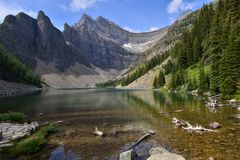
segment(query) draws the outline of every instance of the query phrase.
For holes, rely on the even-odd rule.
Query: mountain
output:
[[[72,26],[65,24],[64,27],[64,31],[62,32],[55,28],[50,19],[45,15],[43,11],[39,11],[37,18],[35,19],[29,16],[24,13],[20,13],[15,16],[11,15],[6,16],[3,23],[0,26],[0,43],[8,50],[20,59],[25,64],[41,76],[44,81],[51,86],[56,88],[92,86],[96,83],[108,80],[120,75],[126,71],[136,60],[142,53],[152,46],[167,33],[168,27],[153,32],[139,33],[132,33],[123,29],[109,20],[100,16],[95,20],[85,14],[82,17],[77,23]]]
[[[112,68],[120,70],[126,68],[136,59],[137,55],[132,53],[140,53],[144,52],[144,51],[167,33],[167,28],[161,29],[153,32],[143,33],[132,33],[125,30],[120,27],[114,23],[100,16],[95,21],[88,15],[84,14],[80,20],[80,21],[72,26],[65,24],[63,34],[68,44],[81,51],[90,63],[98,67],[105,69]]]
[[[84,13],[79,21],[72,26],[65,23],[63,32],[54,27],[49,18],[45,15],[43,11],[39,11],[37,18],[35,19],[21,12],[15,16],[9,14],[0,26],[0,43],[7,49],[21,60],[25,64],[37,73],[49,85],[56,88],[82,87],[93,86],[97,83],[102,82],[119,77],[127,71],[137,65],[156,55],[160,55],[163,50],[168,50],[178,37],[176,35],[180,34],[184,27],[180,27],[180,32],[173,36],[169,35],[176,31],[172,29],[185,24],[185,17],[180,21],[175,23],[171,26],[160,29],[152,32],[132,33],[122,28],[113,22],[101,16],[94,19]],[[176,37],[174,40],[170,39]]]
[[[38,61],[42,61],[46,63],[53,63],[58,70],[62,71],[77,62],[87,65],[89,64],[85,60],[84,56],[78,53],[78,51],[67,45],[61,32],[53,26],[49,18],[41,11],[40,11],[36,20],[23,13],[19,13],[18,15],[14,16],[10,15],[6,17],[4,21],[0,27],[0,43],[4,45],[9,51],[13,52],[27,65],[36,71]]]

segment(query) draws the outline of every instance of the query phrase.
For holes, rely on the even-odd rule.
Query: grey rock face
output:
[[[4,21],[0,26],[0,43],[4,46],[9,50],[15,54],[28,66],[33,69],[35,69],[37,61],[37,58],[42,60],[46,62],[51,62],[55,64],[58,69],[62,71],[67,68],[72,64],[76,62],[83,64],[88,64],[85,59],[83,55],[81,55],[79,51],[67,45],[61,32],[53,26],[49,18],[40,10],[37,19],[33,19],[33,18],[23,13],[20,13],[16,16],[10,15],[6,17]]]
[[[109,68],[121,70],[126,68],[133,62],[135,55],[129,52],[125,49],[120,46],[119,42],[124,41],[118,37],[120,37],[118,33],[120,33],[121,29],[106,20],[102,18],[99,18],[95,21],[90,17],[84,14],[80,21],[71,27],[65,23],[65,27],[63,33],[66,40],[69,44],[83,53],[86,58],[88,62],[94,65],[103,69],[111,69]]]
[[[166,28],[152,32],[142,33],[132,33],[123,29],[119,26],[112,22],[100,16],[95,21],[88,15],[84,14],[78,23],[77,23],[72,26],[65,24],[63,33],[66,40],[71,45],[76,48],[82,52],[89,62],[101,68],[105,69],[112,68],[120,70],[126,68],[136,59],[137,55],[130,52],[141,51],[145,51],[148,47],[166,34],[167,28]],[[130,44],[135,47],[129,48],[124,47],[125,44]],[[143,43],[151,43],[149,45]]]

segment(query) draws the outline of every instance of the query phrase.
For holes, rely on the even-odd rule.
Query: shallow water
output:
[[[139,159],[146,159],[148,149],[154,146],[162,146],[173,152],[183,155],[187,159],[206,159],[212,157],[225,160],[240,159],[240,121],[231,117],[238,113],[237,108],[223,107],[218,109],[216,113],[209,111],[204,105],[204,101],[187,95],[171,94],[162,93],[158,91],[146,90],[98,90],[90,89],[88,90],[50,90],[39,94],[7,98],[0,99],[0,112],[15,111],[24,112],[30,116],[32,120],[36,120],[41,123],[48,121],[50,122],[63,120],[69,123],[59,126],[59,132],[49,138],[49,144],[39,153],[35,155],[26,157],[20,157],[20,159],[35,159],[64,160],[87,159],[89,160],[116,159],[120,152],[128,149],[135,142],[147,131],[151,129],[157,133],[136,147],[139,155]],[[206,127],[211,123],[216,121],[220,123],[222,127],[218,133],[191,133],[174,127],[171,121],[173,117],[179,118],[188,121],[193,124],[197,123]],[[94,136],[93,133],[95,126],[105,133],[105,137],[101,138]],[[44,117],[33,117],[39,113],[44,113]],[[177,110],[183,110],[182,112],[174,113]],[[116,130],[119,134],[114,134]]]

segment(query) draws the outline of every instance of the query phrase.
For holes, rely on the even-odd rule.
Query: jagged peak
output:
[[[45,17],[46,16],[44,12],[41,10],[38,12],[38,17]]]
[[[3,23],[14,23],[16,21],[16,17],[13,15],[7,15],[4,20]]]
[[[65,23],[64,24],[64,31],[70,29],[71,27],[69,24]]]
[[[100,16],[96,18],[96,21],[99,23],[106,23],[120,27],[118,25],[106,18],[101,16]]]
[[[74,26],[74,27],[78,27],[84,25],[84,24],[93,23],[94,21],[91,16],[88,15],[84,13],[81,18]]]
[[[44,12],[41,10],[38,12],[37,21],[44,21],[44,22],[52,25],[52,24],[48,16],[46,16]]]

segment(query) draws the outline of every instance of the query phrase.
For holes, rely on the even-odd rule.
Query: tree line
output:
[[[28,84],[30,84],[34,85],[38,87],[42,87],[42,82],[39,76],[32,72],[33,71],[19,61],[16,57],[9,53],[4,47],[0,45],[0,66],[2,70],[7,73],[14,77],[14,80]]]

